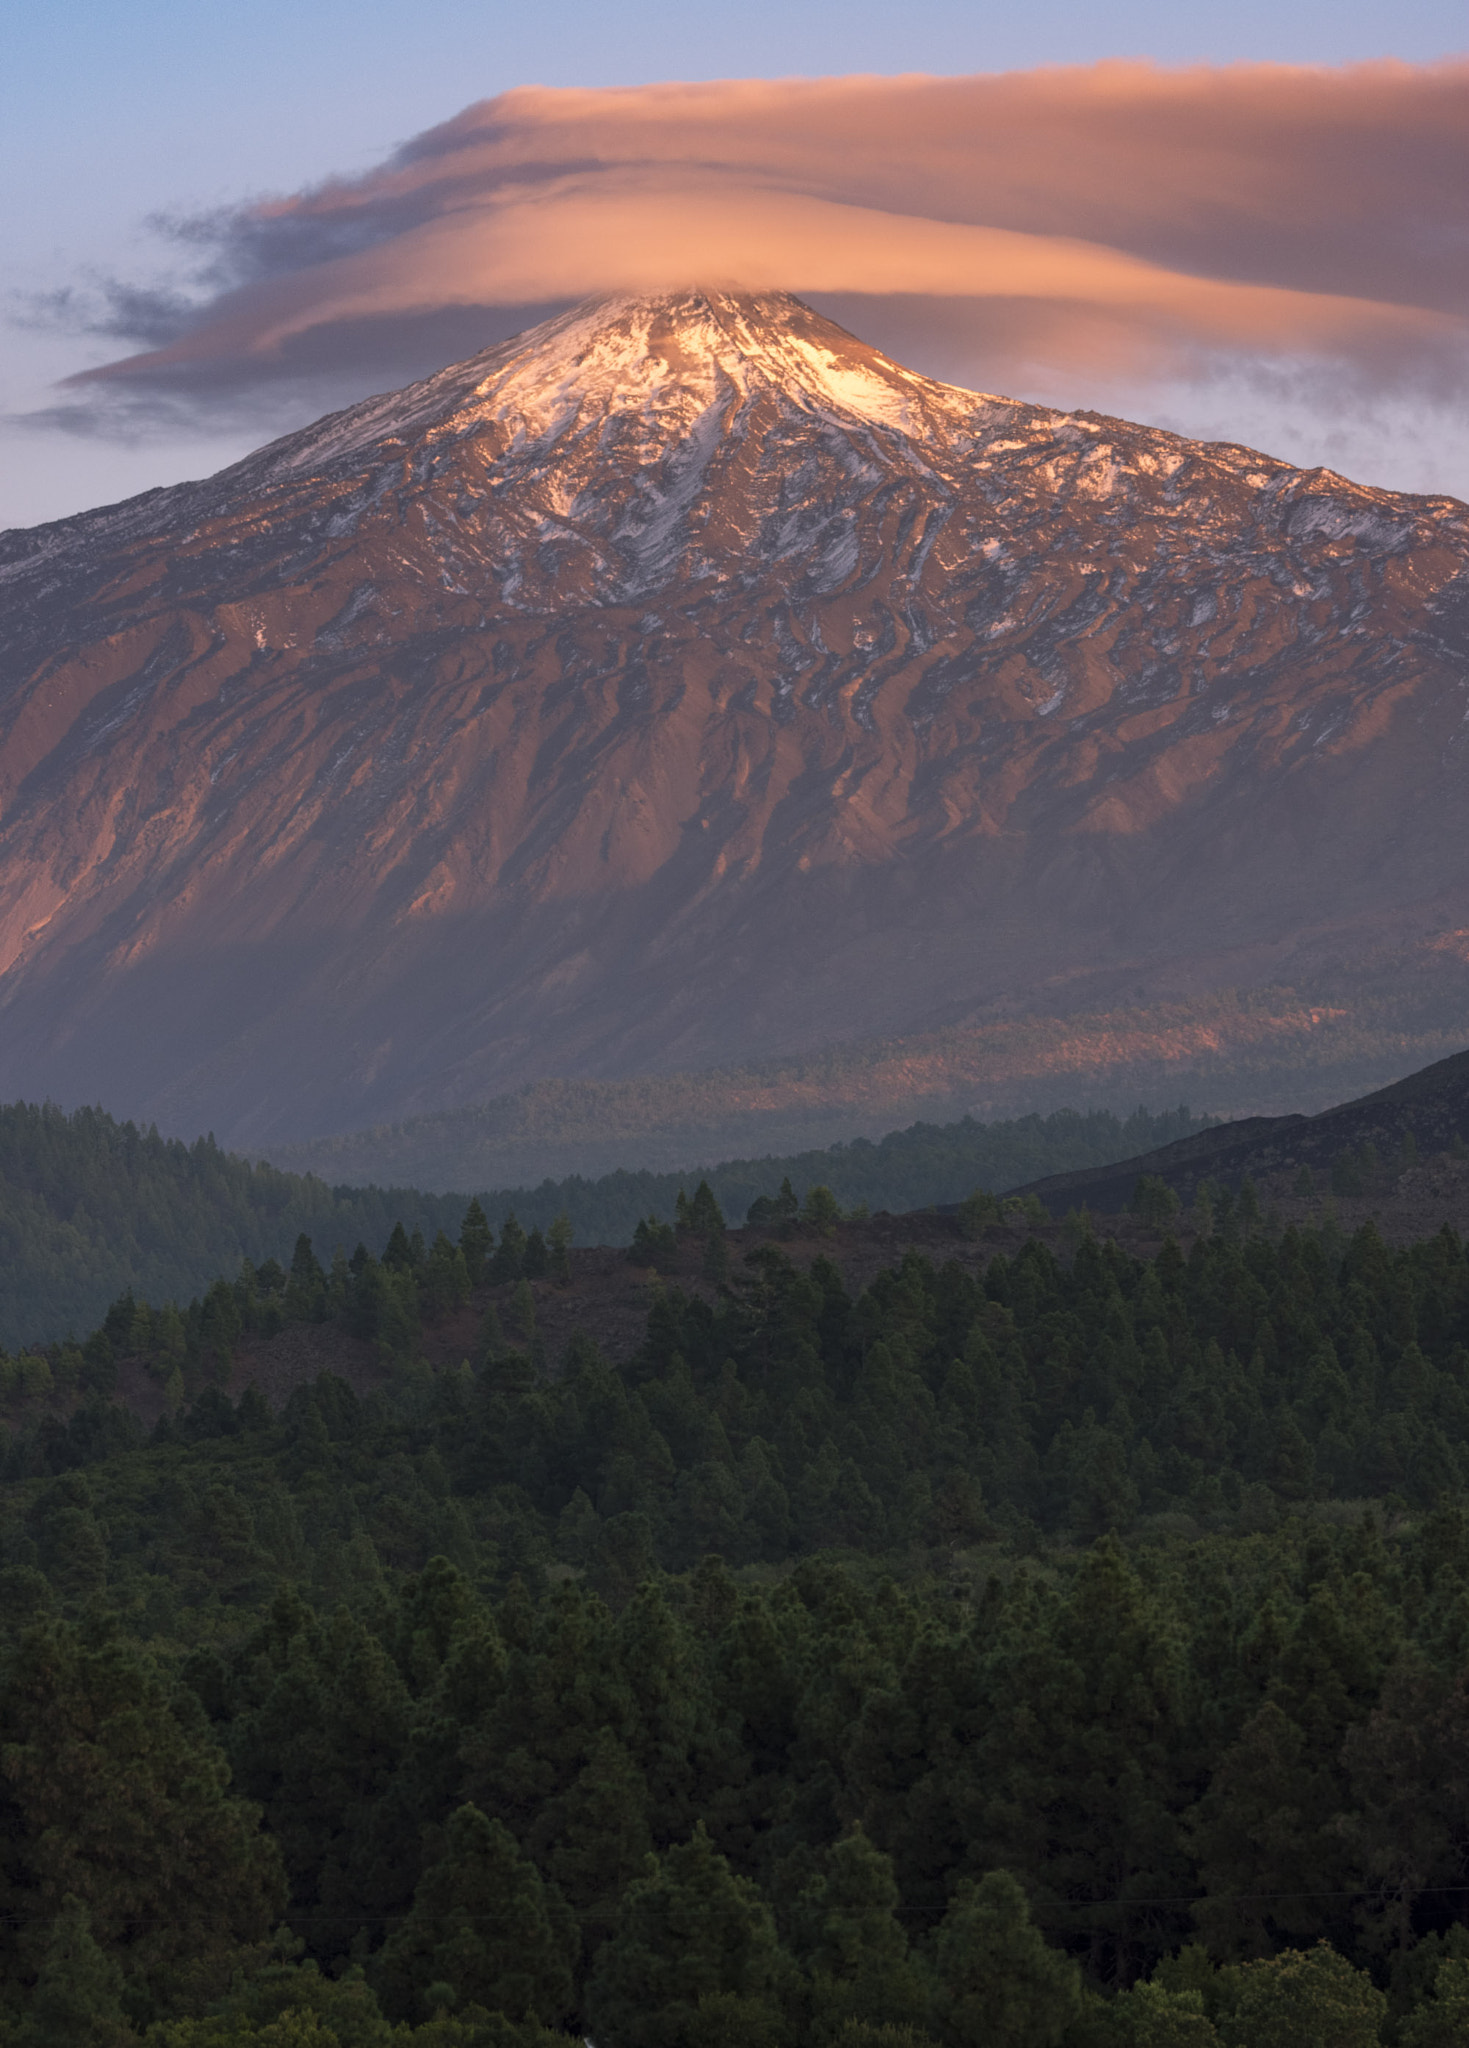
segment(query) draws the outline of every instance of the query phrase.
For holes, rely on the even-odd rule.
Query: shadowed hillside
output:
[[[1114,1213],[1133,1202],[1139,1179],[1144,1176],[1186,1202],[1206,1180],[1235,1190],[1246,1180],[1277,1186],[1299,1183],[1303,1194],[1315,1185],[1354,1197],[1383,1190],[1423,1154],[1445,1154],[1461,1160],[1469,1147],[1469,1053],[1458,1053],[1375,1092],[1311,1116],[1257,1117],[1226,1123],[1124,1161],[1039,1179],[1021,1192],[1035,1195],[1056,1215],[1078,1206]]]

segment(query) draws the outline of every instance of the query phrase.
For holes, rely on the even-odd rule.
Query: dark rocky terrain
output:
[[[1456,501],[1379,492],[1240,448],[961,391],[914,376],[789,298],[692,293],[591,304],[419,385],[340,413],[216,476],[0,541],[0,1093],[87,1100],[252,1146],[461,1106],[539,1079],[685,1071],[874,1036],[1164,1004],[1198,1054],[1230,1037],[1208,1007],[1217,992],[1290,984],[1296,1014],[1339,1023],[1353,1006],[1411,990],[1418,1033],[1455,1027],[1469,995],[1469,845],[1461,831],[1469,620],[1469,511]],[[1090,1042],[1051,1065],[1081,1087],[1110,1054]]]
[[[1112,1213],[1130,1205],[1140,1175],[1160,1180],[1187,1202],[1204,1179],[1236,1190],[1248,1178],[1279,1196],[1296,1195],[1303,1169],[1320,1188],[1347,1195],[1351,1203],[1385,1204],[1401,1235],[1410,1214],[1420,1219],[1406,1234],[1421,1235],[1448,1219],[1462,1232],[1469,1223],[1469,1053],[1458,1053],[1369,1095],[1312,1115],[1238,1119],[1111,1166],[1050,1176],[1016,1192],[1035,1194],[1057,1215],[1079,1206]]]

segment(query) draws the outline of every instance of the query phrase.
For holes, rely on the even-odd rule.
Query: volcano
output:
[[[603,1077],[710,1065],[979,1017],[1362,971],[1407,952],[1442,971],[1445,1015],[1464,1014],[1469,943],[1469,507],[1372,489],[1233,446],[961,390],[914,375],[787,295],[694,291],[591,302],[424,382],[340,412],[216,475],[0,540],[0,1092],[87,1100],[252,1146],[467,1103],[548,1075]]]

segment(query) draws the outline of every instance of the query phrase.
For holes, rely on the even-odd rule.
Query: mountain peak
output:
[[[746,396],[764,387],[906,431],[913,428],[915,400],[951,391],[894,362],[787,292],[754,293],[695,287],[652,295],[612,295],[591,301],[523,336],[517,366],[534,377],[564,376],[585,391],[608,395],[676,389],[704,393],[712,403],[727,388]]]
[[[662,435],[689,433],[697,419],[766,396],[806,412],[914,436],[941,436],[994,400],[925,378],[897,363],[786,292],[747,292],[695,286],[653,294],[600,295],[405,390],[363,402],[261,451],[239,469],[263,464],[278,478],[315,470],[392,441],[503,428],[518,452],[558,444],[569,431],[604,423],[610,414],[643,421]]]

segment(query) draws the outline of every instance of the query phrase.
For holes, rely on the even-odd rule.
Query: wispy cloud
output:
[[[994,388],[1023,389],[1041,367],[1112,385],[1277,369],[1344,393],[1453,395],[1465,386],[1469,324],[1469,62],[1425,67],[1383,64],[1336,70],[1254,66],[1170,72],[1135,63],[984,77],[744,81],[600,91],[521,89],[476,105],[411,142],[366,176],[164,227],[195,271],[190,293],[123,288],[51,309],[143,346],[81,380],[97,403],[219,406],[326,379],[362,391],[472,351],[552,307],[593,291],[701,281],[784,287],[829,304],[883,300],[885,334],[910,328],[922,352]]]

